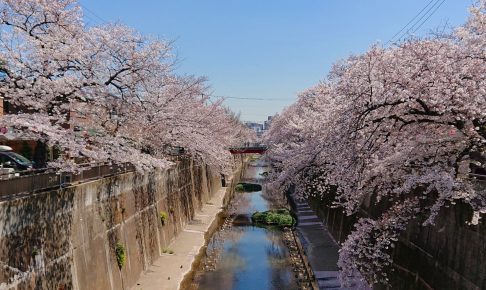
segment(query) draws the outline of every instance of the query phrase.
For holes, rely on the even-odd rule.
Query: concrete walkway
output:
[[[362,289],[371,289],[355,278],[352,287],[348,288],[342,288],[338,279],[339,269],[337,265],[338,259],[338,253],[339,247],[315,212],[311,209],[307,202],[296,201],[294,198],[296,207],[296,213],[298,220],[297,233],[305,251],[319,286],[319,289],[326,290]]]
[[[183,230],[167,248],[175,252],[172,254],[164,254],[155,261],[144,274],[142,274],[139,280],[132,290],[174,290],[178,289],[185,275],[189,273],[192,265],[205,243],[205,233],[217,222],[216,217],[222,210],[224,197],[228,188],[226,187],[218,191],[202,208],[195,216],[194,221],[185,226]]]

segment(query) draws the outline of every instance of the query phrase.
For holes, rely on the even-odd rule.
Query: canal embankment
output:
[[[231,199],[229,194],[223,195],[228,189],[222,187],[221,175],[199,159],[181,158],[170,169],[145,172],[126,172],[56,189],[27,194],[0,202],[0,289],[16,290],[43,289],[91,289],[115,290],[132,289],[138,282],[143,272],[152,271],[154,263],[162,256],[172,259],[185,251],[197,253],[196,245],[175,243],[176,239],[187,236],[195,240],[194,236],[206,230],[211,218],[222,204]],[[238,177],[243,160],[236,156],[234,180]],[[179,263],[175,277],[187,271],[189,267]],[[199,238],[197,246],[201,245],[203,238]],[[197,222],[204,224],[198,228]]]
[[[297,272],[297,267],[293,267],[292,260],[300,258],[298,253],[293,252],[284,236],[285,232],[280,228],[273,226],[256,225],[251,222],[251,215],[257,211],[262,212],[280,207],[267,198],[266,192],[267,188],[264,186],[259,190],[248,192],[238,192],[225,213],[226,218],[222,224],[209,240],[203,256],[196,271],[192,274],[192,283],[185,289],[211,290],[215,289],[236,290],[278,290],[311,289],[303,279],[305,273]],[[268,166],[262,162],[257,160],[250,163],[241,182],[249,182],[263,185]],[[299,265],[304,265],[303,261],[298,261]]]
[[[287,194],[287,197],[297,218],[297,225],[295,230],[295,234],[299,241],[316,282],[318,289],[322,290],[367,289],[371,289],[358,277],[351,278],[351,285],[342,289],[339,278],[339,269],[338,265],[339,249],[339,245],[315,211],[309,205],[307,201],[298,199],[292,194]]]
[[[219,223],[219,216],[222,212],[225,206],[225,202],[232,193],[232,177],[229,181],[229,187],[222,188],[196,212],[192,221],[186,224],[181,232],[166,248],[162,250],[162,254],[141,276],[139,280],[132,289],[135,290],[171,290],[180,289],[185,277],[193,271],[193,264],[197,262],[200,257],[203,253],[207,240]]]
[[[472,225],[468,223],[472,215],[472,210],[470,206],[459,201],[455,205],[441,209],[435,220],[435,224],[424,226],[418,220],[411,223],[397,241],[391,253],[393,258],[392,271],[390,275],[390,286],[376,285],[374,289],[413,290],[429,290],[433,289],[450,290],[462,289],[469,290],[478,290],[486,289],[486,236],[486,226],[483,222],[478,225]],[[348,216],[339,208],[333,207],[330,199],[323,199],[315,197],[308,200],[310,207],[320,219],[332,238],[343,243],[352,230],[358,216],[354,215]],[[373,204],[366,202],[361,209],[360,215],[366,216],[372,214],[376,211]]]

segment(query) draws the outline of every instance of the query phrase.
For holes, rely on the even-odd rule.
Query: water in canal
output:
[[[250,216],[255,210],[262,211],[272,208],[272,203],[265,198],[265,186],[262,191],[237,193],[229,210],[234,218],[228,218],[210,240],[208,246],[205,257],[201,261],[200,269],[196,271],[191,289],[210,290],[222,289],[227,290],[269,290],[273,289],[277,290],[294,289],[298,288],[288,259],[289,253],[282,239],[282,232],[277,229],[257,227],[251,225]],[[261,174],[269,169],[260,161],[255,161],[246,169],[245,181],[262,184],[264,178]]]

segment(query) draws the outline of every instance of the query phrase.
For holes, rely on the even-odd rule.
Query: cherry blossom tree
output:
[[[477,186],[473,172],[485,172],[486,164],[486,26],[485,17],[486,1],[482,1],[472,8],[468,22],[450,35],[423,39],[410,39],[388,48],[373,46],[364,54],[351,57],[335,65],[327,80],[301,94],[298,101],[276,118],[266,140],[271,146],[269,157],[276,168],[271,178],[274,184],[284,189],[292,184],[296,186],[296,193],[303,198],[312,195],[335,197],[334,206],[342,207],[348,214],[357,213],[360,208],[373,204],[385,209],[378,215],[360,219],[340,250],[339,264],[342,270],[343,283],[357,269],[371,283],[387,283],[387,273],[392,262],[391,249],[411,220],[418,220],[425,225],[432,224],[442,206],[461,201],[469,204],[475,212],[471,221],[478,224],[482,213],[486,213],[486,192]]]
[[[80,161],[104,161],[135,164],[139,169],[162,168],[170,164],[166,157],[166,148],[173,146],[185,147],[187,153],[201,156],[210,164],[222,169],[227,167],[231,158],[225,147],[249,138],[249,132],[224,111],[221,105],[222,100],[212,100],[204,78],[177,75],[173,71],[175,58],[171,55],[171,42],[144,36],[132,29],[119,24],[109,24],[91,27],[83,26],[82,10],[75,0],[2,0],[0,4],[0,58],[4,63],[1,69],[4,75],[0,83],[0,94],[14,109],[14,113],[0,118],[1,125],[14,128],[16,136],[41,140],[62,150],[61,158],[50,164],[68,170],[74,170]]]

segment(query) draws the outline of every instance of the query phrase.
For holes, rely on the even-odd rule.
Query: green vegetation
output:
[[[120,269],[123,267],[126,261],[126,257],[125,248],[121,243],[117,243],[115,247],[115,251],[116,255],[117,263]]]
[[[295,225],[295,220],[294,218],[287,209],[279,209],[275,210],[270,210],[263,212],[255,212],[252,216],[252,220],[254,224],[276,225],[282,227],[291,227]]]
[[[165,249],[162,250],[163,253],[172,254],[174,254],[174,251],[170,249],[165,248]]]
[[[239,183],[235,186],[235,190],[238,192],[247,192],[260,191],[262,190],[262,186],[260,184],[246,183]]]
[[[159,214],[159,215],[162,225],[165,225],[168,219],[168,213],[164,211],[160,211]]]
[[[256,160],[260,159],[260,156],[256,155],[257,154],[252,154],[254,155],[249,156],[249,161],[256,161]]]

